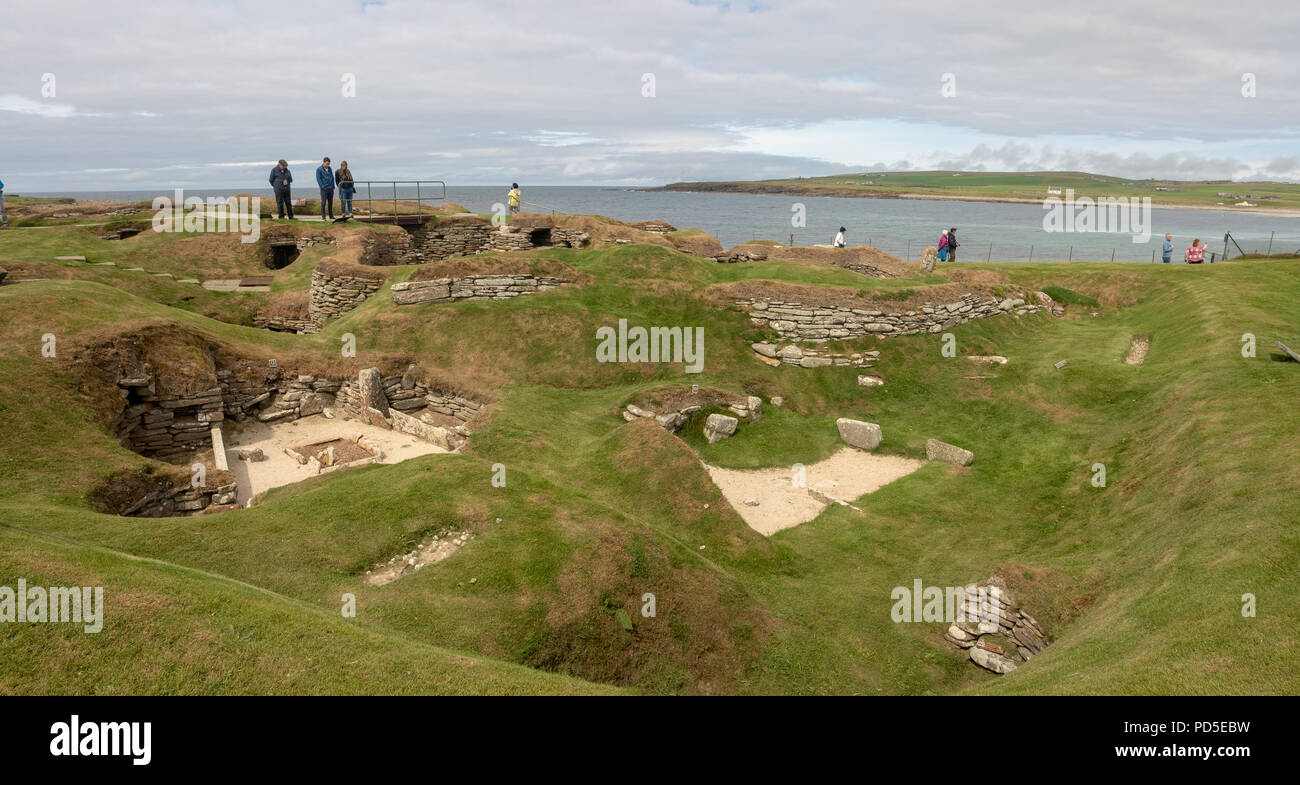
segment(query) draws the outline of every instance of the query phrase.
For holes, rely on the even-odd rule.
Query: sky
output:
[[[359,179],[442,179],[454,185],[659,185],[673,181],[752,179],[888,170],[951,169],[978,171],[1082,170],[1128,178],[1300,180],[1300,3],[1202,0],[1073,3],[1008,2],[604,0],[271,3],[265,0],[112,7],[106,2],[7,0],[0,35],[0,175],[7,192],[261,186],[277,158],[288,158],[301,185],[321,156],[347,160]]]

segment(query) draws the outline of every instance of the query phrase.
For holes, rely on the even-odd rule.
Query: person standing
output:
[[[947,261],[952,262],[957,262],[956,250],[959,246],[956,237],[957,228],[949,228],[947,235],[948,241],[946,248],[948,253],[948,257]]]
[[[511,189],[508,193],[508,207],[510,215],[516,214],[520,211],[521,195],[518,183],[512,183]]]
[[[833,242],[833,247],[838,248],[846,248],[846,227],[841,226]]]
[[[948,253],[949,237],[946,231],[941,230],[941,236],[938,242],[936,255],[938,260],[944,261],[948,261]]]
[[[1184,261],[1189,264],[1198,264],[1203,263],[1205,247],[1201,245],[1199,238],[1195,238],[1193,244],[1185,252]]]
[[[325,157],[322,164],[316,171],[316,178],[320,194],[321,219],[325,221],[328,206],[328,219],[333,221],[333,201],[335,186],[334,172],[330,166],[331,162],[329,158]]]
[[[4,201],[3,190],[4,186],[3,181],[0,181],[0,228],[9,228],[9,224],[4,205]]]
[[[285,160],[280,158],[276,167],[272,169],[269,180],[274,192],[277,206],[278,218],[285,219],[286,215],[289,220],[295,220],[292,208],[290,190],[290,185],[293,180],[292,175]]]
[[[1171,233],[1167,233],[1163,242],[1162,249],[1162,263],[1170,265],[1173,252],[1172,235]]]
[[[353,200],[355,189],[355,182],[351,171],[348,167],[347,160],[341,162],[340,166],[335,175],[335,181],[339,188],[340,198],[340,213],[342,217],[352,218]]]

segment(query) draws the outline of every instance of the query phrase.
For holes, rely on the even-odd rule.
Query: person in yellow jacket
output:
[[[510,214],[517,214],[520,210],[521,194],[517,183],[512,183],[511,189],[508,193],[508,206]]]

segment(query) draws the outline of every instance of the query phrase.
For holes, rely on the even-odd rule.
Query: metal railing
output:
[[[364,185],[367,193],[365,198],[367,213],[372,217],[376,215],[373,206],[375,199],[373,192],[374,187],[392,187],[392,198],[381,196],[377,199],[382,203],[391,200],[392,208],[392,215],[395,222],[399,217],[398,202],[415,202],[417,207],[416,218],[422,217],[423,201],[442,203],[446,201],[446,185],[444,181],[434,180],[427,181],[353,181],[357,191]],[[416,194],[414,198],[398,196],[398,185],[407,187],[414,186]],[[423,190],[436,185],[440,191],[436,196],[425,196]]]

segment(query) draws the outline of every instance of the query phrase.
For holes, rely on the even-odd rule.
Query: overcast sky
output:
[[[379,2],[195,2],[155,5],[6,0],[0,27],[0,176],[8,192],[259,186],[278,157],[295,162],[300,185],[322,155],[348,160],[360,179],[437,178],[456,185],[583,184],[655,185],[679,180],[764,178],[889,169],[1084,170],[1131,177],[1300,180],[1300,2],[1018,2],[610,0]],[[354,76],[355,97],[345,97],[346,74]],[[942,96],[946,73],[956,95]]]

